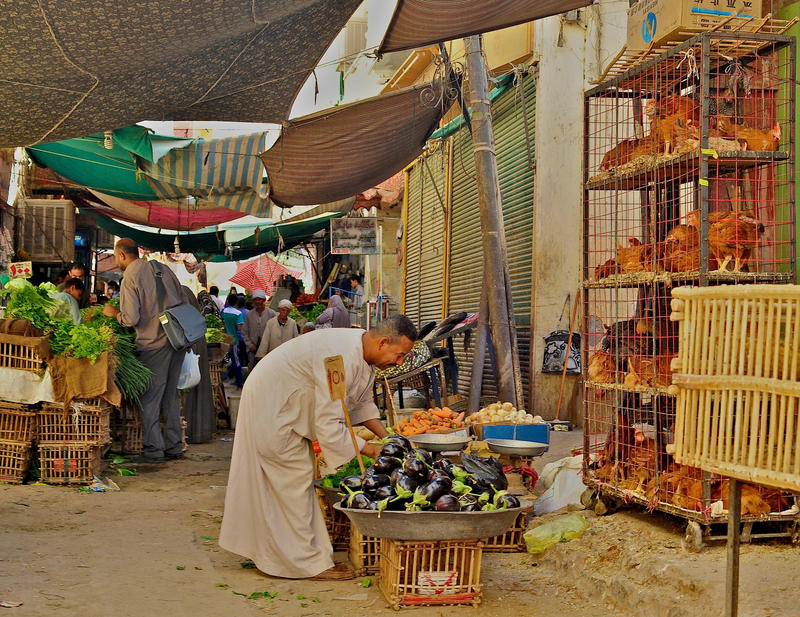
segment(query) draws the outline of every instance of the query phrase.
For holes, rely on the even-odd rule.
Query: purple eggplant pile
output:
[[[428,451],[414,449],[410,441],[403,436],[393,435],[383,440],[380,454],[363,475],[352,475],[344,478],[340,484],[343,508],[383,511],[415,511],[474,512],[498,510],[520,507],[520,502],[515,496],[507,494],[508,483],[499,461],[493,457],[483,458],[465,453],[461,454],[461,466],[444,459],[434,461]]]

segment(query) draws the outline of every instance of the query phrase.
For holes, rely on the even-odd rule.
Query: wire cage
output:
[[[795,243],[794,196],[795,39],[784,35],[710,32],[695,37],[593,89],[585,94],[584,207],[584,478],[604,495],[666,511],[706,525],[727,520],[710,506],[722,497],[723,483],[696,468],[677,464],[669,453],[674,442],[676,395],[671,366],[678,351],[678,326],[669,319],[672,285],[706,286],[721,283],[793,283],[795,276]],[[785,504],[782,496],[774,496],[768,511],[777,513]]]
[[[795,38],[781,35],[705,33],[585,94],[585,278],[597,286],[659,281],[727,281],[732,282],[791,281],[794,277],[794,122]]]

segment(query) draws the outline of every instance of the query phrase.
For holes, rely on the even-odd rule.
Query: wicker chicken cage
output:
[[[103,445],[111,442],[110,428],[112,406],[101,399],[77,400],[66,406],[59,403],[44,403],[38,414],[38,439],[41,444],[68,442],[83,443],[94,445]]]
[[[378,574],[380,567],[381,538],[362,535],[355,526],[351,526],[349,553],[349,557],[355,571],[358,576]]]
[[[763,483],[800,494],[800,285],[725,286],[698,289],[680,288],[673,290],[672,317],[679,325],[680,353],[674,364],[674,380],[680,389],[677,405],[674,453],[676,463],[701,467],[715,473],[747,482]]]
[[[22,482],[31,460],[31,451],[32,447],[30,442],[24,442],[4,440],[0,440],[0,482],[17,484]]]
[[[482,540],[424,542],[381,539],[379,586],[389,604],[396,609],[405,606],[480,605],[482,597],[481,582]]]
[[[585,93],[583,281],[584,451],[585,482],[597,488],[604,506],[630,502],[688,519],[691,539],[726,519],[713,513],[711,503],[725,500],[725,485],[692,465],[677,464],[666,447],[674,442],[677,393],[670,364],[678,352],[678,326],[670,320],[671,289],[675,284],[704,287],[725,283],[791,283],[795,279],[794,134],[796,53],[794,37],[773,34],[712,32],[699,35]],[[759,490],[760,501],[745,520],[755,520],[762,511],[781,512],[786,504],[784,495]]]
[[[0,440],[26,443],[30,444],[34,439],[36,427],[36,410],[29,405],[4,401],[0,401]]]
[[[88,484],[92,482],[95,475],[99,473],[102,465],[102,447],[83,443],[66,442],[58,444],[54,443],[39,446],[41,477],[42,481],[49,484]]]

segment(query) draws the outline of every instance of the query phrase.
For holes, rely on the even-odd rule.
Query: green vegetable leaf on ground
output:
[[[241,567],[245,569],[255,569],[256,567],[255,563],[252,561],[248,560],[240,563]]]
[[[361,586],[364,588],[368,588],[371,587],[372,583],[372,579],[370,578],[366,578],[361,582]]]

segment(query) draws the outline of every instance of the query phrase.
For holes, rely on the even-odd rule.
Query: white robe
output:
[[[288,578],[308,578],[333,566],[333,552],[312,483],[314,471],[312,441],[318,440],[327,465],[336,469],[356,456],[340,402],[330,400],[324,358],[336,355],[343,356],[347,385],[347,407],[354,425],[379,416],[372,397],[373,369],[363,360],[362,329],[323,329],[288,341],[263,358],[248,377],[243,390],[239,409],[219,543],[222,548],[251,559],[263,573]],[[357,437],[359,450],[365,441]]]

